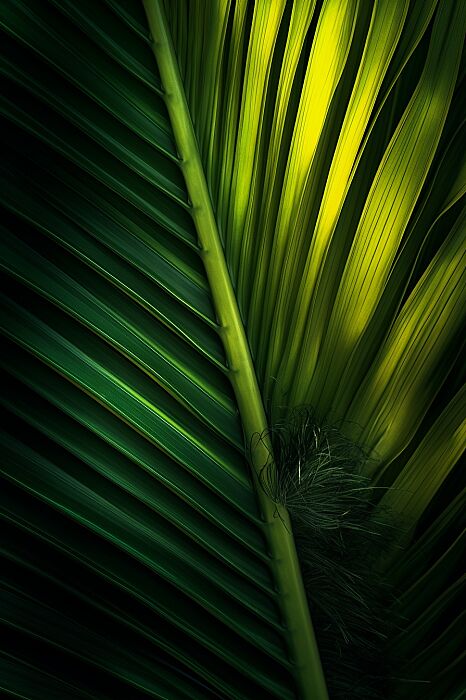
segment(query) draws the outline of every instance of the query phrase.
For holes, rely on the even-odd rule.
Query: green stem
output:
[[[181,160],[181,167],[192,204],[192,214],[197,231],[203,260],[211,289],[230,371],[230,377],[236,397],[247,442],[254,436],[267,430],[267,422],[245,332],[229,275],[191,119],[167,23],[160,0],[143,0],[152,37],[152,44],[165,92],[165,99]],[[276,517],[277,506],[266,495],[260,486],[258,475],[269,456],[270,445],[259,442],[251,454],[254,481],[264,524],[264,530],[271,553],[271,567],[279,592],[279,602],[286,629],[286,635],[293,666],[293,672],[301,697],[305,700],[328,700],[327,690],[311,620],[288,513],[281,508],[280,517]]]

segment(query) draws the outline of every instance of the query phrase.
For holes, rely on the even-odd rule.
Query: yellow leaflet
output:
[[[386,492],[381,500],[381,507],[405,517],[404,525],[410,527],[409,531],[405,530],[403,539],[406,541],[433,497],[460,457],[466,443],[466,386],[463,387],[441,414],[412,456],[404,466],[390,489]]]
[[[217,157],[221,161],[220,165],[216,212],[221,234],[224,242],[229,203],[231,183],[234,163],[240,105],[242,90],[242,58],[244,42],[246,31],[246,20],[247,0],[239,0],[235,3],[229,41],[225,86],[225,101],[222,112],[221,121],[218,128],[221,132]]]
[[[268,81],[275,44],[283,12],[286,4],[285,0],[270,0],[255,4],[243,88],[243,95],[230,194],[230,198],[226,231],[226,250],[231,273],[236,281],[238,268],[242,233],[246,217],[257,145],[259,143]]]
[[[464,210],[452,232],[424,274],[403,308],[378,356],[350,407],[348,417],[362,442],[374,451],[379,460],[386,461],[392,459],[401,452],[414,434],[433,399],[432,386],[442,386],[435,373],[448,374],[449,366],[439,367],[439,358],[450,348],[464,321],[464,311],[466,300],[465,248],[466,214]]]
[[[307,179],[311,176],[314,157],[324,126],[329,107],[346,62],[351,42],[358,3],[354,0],[344,2],[328,0],[322,8],[307,68],[288,161],[285,174],[277,222],[269,222],[273,239],[273,252],[270,269],[268,275],[269,282],[265,291],[266,305],[263,327],[266,331],[271,321],[271,316],[275,311],[275,301],[279,288],[286,289],[288,276],[294,273],[282,265],[288,248],[293,245],[291,231],[296,235],[297,231],[293,229],[293,223],[298,216],[298,208]],[[276,332],[286,332],[286,328],[278,322],[276,328]],[[261,334],[265,340],[267,336],[266,332]]]
[[[364,51],[329,173],[314,233],[308,250],[305,268],[297,299],[288,304],[284,301],[277,324],[284,323],[281,319],[291,315],[293,331],[284,354],[284,363],[280,371],[280,380],[284,392],[289,388],[300,351],[303,347],[303,340],[309,311],[312,306],[314,293],[335,227],[355,170],[361,144],[385,75],[402,30],[409,2],[393,2],[389,0],[381,0],[375,3]],[[304,387],[302,381],[294,386],[289,401],[293,406],[302,401]],[[306,361],[305,377],[312,377],[316,355],[315,351]],[[303,376],[302,358],[297,374]],[[313,339],[316,347],[319,339]],[[275,361],[270,368],[274,371]]]
[[[450,25],[453,13],[446,4],[442,11],[438,14],[423,75],[387,149],[368,196],[341,281],[321,353],[321,360],[309,392],[317,400],[322,411],[329,410],[342,375],[353,352],[357,352],[358,343],[377,309],[388,279],[396,255],[410,218],[422,189],[441,135],[455,85],[463,40],[464,12],[458,11],[454,16],[454,30]],[[303,367],[305,372],[309,369],[304,356]]]
[[[268,88],[269,96],[276,94],[270,140],[265,143],[254,164],[254,174],[249,199],[247,216],[241,243],[241,256],[237,289],[245,314],[249,300],[251,286],[253,286],[253,318],[257,318],[257,315],[267,276],[270,253],[270,241],[276,217],[278,194],[282,173],[279,169],[279,161],[283,155],[283,145],[285,121],[289,107],[292,86],[300,56],[314,11],[315,0],[295,0],[292,10],[286,44],[283,54],[280,75],[277,83],[270,83]],[[265,177],[260,182],[261,162],[266,161]],[[250,331],[254,331],[254,323],[251,323]]]

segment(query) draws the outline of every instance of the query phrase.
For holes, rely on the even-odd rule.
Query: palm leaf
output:
[[[320,599],[314,571],[307,600],[291,530],[301,522],[266,495],[261,483],[262,467],[273,464],[267,429],[301,405],[311,405],[317,422],[330,421],[371,454],[357,478],[385,488],[375,515],[401,522],[378,566],[394,587],[397,601],[386,615],[398,621],[385,650],[396,660],[391,697],[455,699],[460,691],[460,621],[452,614],[461,599],[462,485],[458,461],[464,446],[464,395],[460,356],[464,301],[464,120],[459,100],[465,73],[462,58],[466,18],[464,3],[417,0],[236,2],[91,0],[7,0],[2,7],[2,234],[2,325],[5,330],[2,520],[5,532],[2,618],[10,639],[2,654],[2,690],[13,697],[308,698],[352,697],[373,692],[338,676],[337,658],[324,659],[324,677],[309,612]],[[304,549],[325,548],[324,540],[305,542]],[[298,489],[299,510],[307,507]]]

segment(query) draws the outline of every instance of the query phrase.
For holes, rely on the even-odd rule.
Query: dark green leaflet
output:
[[[2,324],[6,328],[5,353],[7,421],[3,432],[2,526],[9,542],[4,549],[2,616],[12,643],[2,658],[3,689],[36,698],[70,697],[201,698],[293,697],[293,683],[255,498],[244,453],[241,426],[230,385],[207,282],[197,251],[197,242],[142,11],[136,3],[42,2],[5,2],[2,8],[2,189]]]

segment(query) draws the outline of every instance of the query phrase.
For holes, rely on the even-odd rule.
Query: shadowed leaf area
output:
[[[368,457],[361,448],[350,441],[334,426],[320,425],[310,409],[296,409],[287,420],[273,427],[271,437],[273,452],[261,475],[262,486],[274,502],[284,505],[290,514],[313,620],[318,634],[319,645],[331,697],[379,698],[386,696],[395,660],[387,655],[386,640],[400,620],[389,619],[386,613],[393,601],[392,590],[376,566],[381,554],[389,549],[395,527],[392,514],[375,507],[375,490],[364,470]]]
[[[0,7],[1,83],[0,244],[3,408],[0,510],[2,537],[0,695],[28,700],[100,699],[345,700],[459,700],[462,696],[463,571],[465,471],[459,466],[466,439],[464,340],[466,297],[466,192],[464,93],[466,4],[460,0],[79,0],[3,0]]]

